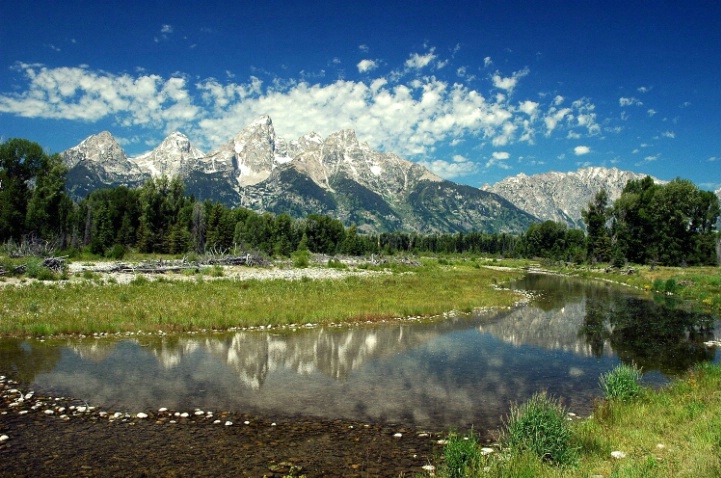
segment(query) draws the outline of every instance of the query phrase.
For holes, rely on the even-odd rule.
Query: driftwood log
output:
[[[109,273],[134,273],[161,274],[171,272],[180,272],[188,270],[197,270],[201,267],[206,266],[222,265],[235,266],[264,266],[268,265],[268,261],[262,257],[249,254],[241,256],[215,257],[201,260],[196,262],[185,259],[179,260],[169,260],[145,261],[139,264],[132,264],[116,263],[104,268],[95,268],[92,272]]]

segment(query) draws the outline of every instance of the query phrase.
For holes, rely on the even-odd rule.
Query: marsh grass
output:
[[[480,461],[471,461],[463,476],[496,478],[505,477],[561,478],[602,476],[609,478],[718,478],[721,474],[721,364],[702,363],[685,377],[675,380],[665,387],[656,390],[644,387],[638,397],[631,401],[606,400],[597,402],[591,418],[569,422],[570,438],[577,451],[577,460],[571,465],[559,467],[541,458],[527,447],[520,449],[503,448],[501,452],[482,457]],[[614,451],[626,452],[626,458],[616,460],[610,455]],[[446,476],[442,467],[440,476]]]
[[[451,433],[448,438],[448,442],[445,446],[443,452],[443,457],[444,463],[442,469],[443,476],[450,478],[462,478],[468,474],[472,469],[477,469],[482,460],[482,454],[476,437],[472,433],[465,436],[460,435],[456,433]]]
[[[412,272],[388,273],[376,276],[350,277],[338,280],[249,280],[241,281],[222,277],[211,281],[198,274],[193,281],[150,280],[139,274],[129,284],[107,283],[101,286],[86,283],[71,283],[53,288],[39,284],[8,288],[0,291],[4,316],[0,323],[0,334],[7,335],[41,335],[85,333],[89,330],[111,332],[139,331],[183,331],[266,325],[276,325],[376,320],[418,315],[427,316],[455,310],[470,311],[479,307],[510,306],[519,298],[511,291],[491,288],[493,281],[505,281],[518,274],[465,267],[449,270],[424,266],[411,268]],[[29,314],[27,304],[40,303],[41,313],[36,317]]]
[[[612,370],[606,373],[601,375],[600,382],[605,398],[609,400],[628,401],[635,399],[641,394],[642,388],[640,384],[642,373],[635,365],[620,364]]]
[[[567,412],[560,402],[544,393],[536,393],[526,402],[520,405],[513,405],[506,424],[502,441],[505,447],[516,453],[527,452],[534,454],[543,461],[560,465],[572,465],[578,460],[578,448],[574,445],[570,422],[567,418]]]
[[[634,266],[636,273],[629,275],[613,273],[609,274],[598,270],[587,270],[574,267],[557,270],[585,277],[599,279],[616,282],[632,286],[650,293],[671,294],[679,299],[693,302],[707,310],[717,313],[721,313],[721,267],[656,267],[652,270],[649,266]]]

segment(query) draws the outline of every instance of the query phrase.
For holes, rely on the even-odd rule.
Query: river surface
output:
[[[514,288],[533,291],[535,298],[529,305],[502,311],[430,321],[407,321],[339,327],[324,327],[160,336],[156,335],[42,340],[0,339],[0,372],[22,381],[40,393],[78,398],[106,409],[134,412],[168,408],[172,410],[221,410],[271,416],[306,416],[400,423],[437,429],[462,428],[491,429],[499,426],[513,402],[523,402],[539,390],[560,398],[569,410],[582,415],[590,412],[593,400],[600,395],[599,376],[622,362],[641,366],[647,384],[659,385],[702,361],[720,361],[720,350],[703,345],[705,341],[721,339],[721,327],[717,318],[666,305],[618,287],[547,275],[531,275],[512,284]]]

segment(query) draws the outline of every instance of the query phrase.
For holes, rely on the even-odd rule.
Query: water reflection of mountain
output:
[[[416,324],[402,323],[380,327],[330,328],[287,330],[278,332],[264,331],[251,331],[200,338],[190,336],[169,340],[159,340],[150,344],[153,353],[165,368],[178,366],[185,356],[201,349],[219,358],[236,372],[243,383],[253,389],[259,389],[269,373],[284,369],[300,375],[319,373],[334,379],[345,379],[352,370],[360,368],[367,360],[399,353],[433,339],[453,325],[439,322],[420,327]]]
[[[557,309],[547,310],[532,306],[518,308],[509,313],[502,321],[479,325],[480,333],[488,333],[507,343],[517,346],[535,346],[550,350],[560,350],[587,357],[594,356],[611,356],[613,353],[608,339],[611,335],[610,324],[602,323],[600,333],[601,341],[596,343],[589,343],[584,335],[579,333],[584,327],[587,312],[586,300],[567,304]]]

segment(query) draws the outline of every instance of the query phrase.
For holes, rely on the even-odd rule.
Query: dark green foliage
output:
[[[629,182],[624,189],[622,195],[614,204],[610,214],[612,222],[611,232],[618,247],[631,262],[644,264],[649,263],[658,263],[671,266],[688,265],[716,265],[716,252],[715,225],[720,213],[719,199],[712,193],[700,190],[688,180],[676,179],[665,185],[655,184],[649,176],[641,180]]]
[[[120,244],[114,244],[106,253],[106,257],[116,260],[121,260],[124,256],[126,251],[124,246]]]
[[[608,198],[608,193],[603,189],[596,194],[593,201],[588,204],[588,208],[582,211],[583,219],[587,229],[587,248],[589,260],[596,261],[609,261],[611,252],[611,242],[607,225],[609,217]]]
[[[64,192],[64,182],[67,171],[58,155],[47,156],[38,144],[22,139],[12,139],[0,144],[0,242],[5,242],[11,239],[18,242],[27,237],[64,240],[67,220],[72,210],[72,203]]]

